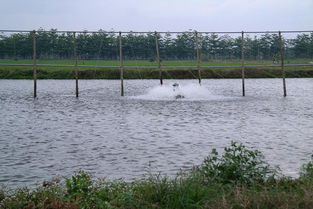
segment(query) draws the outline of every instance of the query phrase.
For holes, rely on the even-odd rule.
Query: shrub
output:
[[[313,153],[311,156],[311,160],[307,163],[303,165],[302,166],[300,173],[300,178],[305,179],[313,179]]]
[[[275,175],[275,170],[270,168],[269,164],[264,161],[264,157],[260,151],[254,150],[250,150],[242,144],[238,144],[232,141],[230,147],[224,148],[224,152],[222,156],[220,156],[216,149],[213,149],[210,156],[206,158],[202,164],[198,169],[205,182],[216,182],[224,184],[249,185],[260,182],[264,182],[268,177]]]
[[[89,173],[82,171],[78,171],[77,173],[70,178],[66,178],[65,180],[66,182],[67,196],[73,198],[84,196],[88,193],[92,184],[91,178]]]
[[[1,189],[0,190],[0,202],[5,199],[5,191]]]
[[[66,188],[66,192],[65,197],[71,200],[73,200],[83,208],[88,208],[88,206],[92,201],[93,200],[91,192],[92,190],[92,182],[90,174],[86,172],[82,171],[78,171],[77,173],[70,178],[66,178],[65,180],[66,184],[65,183]]]

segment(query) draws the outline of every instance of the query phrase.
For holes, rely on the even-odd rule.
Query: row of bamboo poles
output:
[[[119,58],[120,80],[121,84],[120,88],[121,96],[124,96],[124,74],[123,53],[122,32],[120,32],[118,37],[119,41]],[[287,96],[285,76],[284,53],[284,42],[283,42],[280,30],[278,33],[279,37],[280,51],[280,65],[282,73],[283,85],[283,94],[285,98]],[[38,97],[37,96],[37,68],[36,45],[36,31],[33,31],[33,70],[34,92],[34,98]],[[79,69],[78,64],[77,48],[76,43],[76,34],[77,33],[73,32],[73,55],[75,62],[75,79],[76,85],[75,92],[77,98],[79,95],[79,82],[78,73]],[[244,55],[245,51],[244,42],[244,32],[241,32],[241,64],[242,86],[242,96],[245,96],[245,59]],[[194,32],[195,34],[196,63],[197,63],[196,67],[198,74],[199,85],[201,85],[201,68],[200,66],[201,62],[201,58],[198,32]],[[163,75],[161,63],[160,59],[159,44],[159,34],[155,31],[155,41],[156,51],[157,65],[159,72],[160,85],[163,85]]]

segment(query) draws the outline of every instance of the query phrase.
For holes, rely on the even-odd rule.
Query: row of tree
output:
[[[37,55],[39,59],[71,59],[73,56],[74,42],[75,42],[79,59],[117,59],[119,55],[119,39],[117,33],[106,33],[100,30],[99,33],[90,33],[86,32],[76,34],[76,36],[72,33],[61,33],[54,29],[49,31],[39,30],[36,34],[36,43]],[[234,37],[230,35],[220,35],[212,33],[210,34],[199,34],[198,37],[202,60],[240,59],[241,55],[241,35]],[[157,36],[161,57],[163,60],[170,59],[195,59],[196,39],[196,33],[187,33],[174,34],[168,33]],[[139,34],[135,33],[129,33],[122,36],[122,43],[123,55],[125,59],[142,59],[155,60],[156,54],[156,38],[154,33]],[[280,54],[280,42],[278,34],[263,34],[255,37],[245,36],[244,40],[245,58],[253,60],[274,59]],[[33,37],[33,33],[13,33],[9,34],[0,34],[0,59],[29,59],[32,57]],[[285,48],[285,53],[288,58],[313,58],[313,33],[309,34],[298,34],[295,38],[283,40]]]

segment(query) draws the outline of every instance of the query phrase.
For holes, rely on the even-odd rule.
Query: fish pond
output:
[[[38,80],[38,99],[32,99],[32,80],[0,80],[0,183],[10,187],[21,186],[29,186],[56,176],[68,176],[80,169],[87,171],[98,177],[106,177],[110,179],[123,179],[127,181],[140,178],[144,175],[159,173],[170,176],[200,163],[215,147],[219,152],[232,141],[242,142],[249,147],[262,151],[269,163],[274,166],[279,165],[283,173],[290,176],[297,176],[300,166],[309,159],[313,149],[313,79],[287,79],[287,97],[283,97],[282,79],[246,79],[246,97],[241,97],[241,79],[204,79],[201,86],[194,80],[164,80],[165,85],[161,87],[158,80],[125,80],[125,97],[120,96],[120,82],[116,80],[79,80],[80,98],[75,98],[75,80]],[[180,86],[174,92],[172,85],[177,82]],[[175,97],[178,93],[184,97]]]

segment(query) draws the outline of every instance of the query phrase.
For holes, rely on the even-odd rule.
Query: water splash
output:
[[[173,86],[171,85],[156,86],[147,90],[146,94],[135,96],[130,97],[134,99],[151,100],[185,100],[189,101],[189,100],[193,101],[202,100],[214,100],[225,99],[225,97],[214,95],[205,87],[201,86],[198,84],[189,84],[185,85],[180,85],[174,92]],[[183,95],[183,98],[179,97]]]

